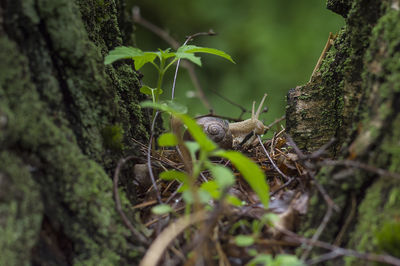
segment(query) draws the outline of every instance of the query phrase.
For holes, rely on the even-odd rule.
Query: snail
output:
[[[228,149],[232,148],[233,144],[233,136],[230,130],[230,126],[227,120],[222,119],[214,117],[206,116],[207,117],[202,117],[196,120],[197,124],[199,124],[210,139],[217,143],[221,148]]]
[[[256,113],[255,110],[255,102],[253,102],[252,110],[252,114],[251,118],[240,122],[230,123],[226,120],[210,116],[206,117],[202,117],[196,120],[196,121],[203,129],[206,134],[215,142],[222,148],[227,149],[236,148],[241,145],[244,147],[250,146],[258,135],[264,134],[268,127],[263,124],[258,118],[260,114],[261,110],[267,94],[264,94]]]

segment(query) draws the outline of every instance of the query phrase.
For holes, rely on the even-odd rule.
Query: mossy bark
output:
[[[351,159],[394,172],[400,173],[400,72],[400,14],[398,1],[363,0],[344,1],[338,0],[328,0],[328,7],[346,17],[346,24],[339,34],[316,76],[307,84],[292,90],[288,96],[287,116],[288,120],[288,132],[303,150],[314,151],[333,137],[338,140],[330,153],[339,159]],[[376,236],[384,225],[393,221],[400,221],[400,180],[358,169],[344,179],[334,180],[333,175],[345,169],[338,167],[326,167],[321,170],[317,178],[341,209],[339,213],[334,214],[323,235],[323,239],[331,242],[338,241],[344,246],[357,250],[379,252],[382,243],[378,243]],[[302,231],[311,236],[314,227],[319,225],[327,207],[319,194],[315,193],[312,199],[310,212],[304,220]],[[353,260],[348,260],[349,263],[358,264]]]
[[[123,224],[114,207],[111,176],[118,159],[129,154],[137,154],[132,138],[142,141],[147,139],[148,120],[138,104],[143,99],[139,92],[138,76],[131,64],[121,63],[105,67],[102,59],[109,49],[124,43],[129,44],[132,26],[123,9],[124,1],[14,0],[0,0],[0,206],[0,265],[67,265],[71,264],[92,265],[111,265],[132,263],[140,251],[137,244]],[[121,191],[125,207],[129,203]],[[134,199],[134,191],[130,189],[130,194]]]

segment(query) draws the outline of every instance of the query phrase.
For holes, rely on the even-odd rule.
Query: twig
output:
[[[323,145],[320,149],[313,153],[309,155],[304,155],[290,136],[286,135],[288,141],[295,151],[301,162],[303,162],[304,166],[310,168],[307,172],[310,178],[311,178],[327,205],[327,210],[322,221],[313,237],[312,237],[311,241],[316,242],[319,238],[326,227],[332,215],[333,210],[339,212],[340,208],[336,205],[327,193],[323,186],[315,179],[314,172],[312,169],[315,169],[314,165],[306,162],[309,159],[313,159],[317,158],[322,155],[329,146],[333,144],[335,140],[331,139],[327,144]],[[311,252],[313,245],[309,245],[306,249],[301,258],[303,260],[305,260]]]
[[[342,256],[341,254],[337,253],[337,251],[335,250],[330,252],[329,252],[322,255],[318,257],[312,259],[306,262],[307,265],[319,264],[320,263],[329,260],[331,260],[337,257]]]
[[[338,212],[340,211],[340,209],[333,201],[328,194],[324,188],[315,178],[313,174],[309,173],[315,185],[323,197],[325,201],[328,205],[331,205],[334,210]]]
[[[141,25],[157,35],[162,39],[163,39],[175,50],[179,48],[179,42],[170,36],[167,32],[155,25],[145,19],[141,16],[139,7],[136,6],[132,8],[132,13],[134,22]],[[195,88],[196,88],[198,97],[202,102],[205,107],[212,112],[212,108],[202,89],[197,77],[193,63],[187,62],[183,62],[186,64],[183,64],[187,69],[190,77]]]
[[[157,199],[160,204],[162,203],[162,201],[161,196],[156,183],[151,165],[151,155],[152,145],[154,134],[154,132],[155,122],[159,113],[159,111],[157,111],[153,119],[151,127],[151,132],[148,146],[147,155],[147,164],[149,173],[152,183],[153,186],[156,192]]]
[[[320,67],[322,63],[322,62],[326,56],[326,55],[330,48],[333,44],[333,43],[337,36],[336,33],[334,36],[330,31],[328,39],[324,48],[320,56],[314,69],[310,78],[309,82],[311,82],[312,78],[313,78]]]
[[[332,166],[339,166],[337,165],[351,167],[362,169],[376,174],[382,176],[386,176],[397,179],[400,179],[400,174],[388,171],[387,170],[368,165],[357,161],[347,160],[342,160],[338,161],[330,160],[327,159],[319,163],[319,165]]]
[[[351,208],[349,213],[343,225],[334,242],[334,245],[340,246],[343,238],[344,234],[350,225],[351,222],[355,215],[357,207],[356,204],[357,204],[356,197],[354,193],[352,193],[351,198]]]
[[[285,181],[288,181],[292,178],[288,176],[281,171],[277,166],[271,157],[266,149],[263,144],[260,136],[258,134],[257,137],[261,146],[263,149],[266,155],[270,161],[271,163],[278,173],[282,175],[285,179]]]
[[[146,237],[145,237],[135,229],[123,211],[120,199],[118,192],[118,184],[119,174],[122,166],[128,161],[136,157],[134,156],[128,156],[130,157],[120,159],[115,170],[113,180],[113,190],[116,208],[126,226],[137,239],[142,243],[147,245],[148,241]]]
[[[310,158],[317,158],[316,156],[312,154],[308,155],[305,155],[298,147],[291,137],[287,134],[286,133],[286,138],[290,145],[295,151],[300,161],[302,161],[306,167],[313,169],[315,168],[314,165],[308,164],[306,164],[306,160]],[[313,171],[308,171],[307,170],[308,174],[315,184],[315,185],[323,197],[325,201],[328,205],[332,205],[332,207],[335,211],[339,212],[340,208],[336,205],[330,197],[325,190],[322,185],[319,184],[315,178],[313,173],[311,172]],[[328,142],[328,143],[324,145],[317,151],[314,153],[321,154],[322,154],[324,150],[325,150],[336,140],[332,139]]]
[[[336,142],[336,140],[335,138],[331,138],[329,142],[326,143],[322,146],[316,151],[312,153],[307,157],[310,159],[314,159],[318,158],[323,155],[330,146]]]
[[[184,251],[189,252],[194,249],[198,250],[201,250],[201,248],[207,237],[209,237],[210,233],[217,223],[218,222],[218,218],[221,213],[223,213],[223,208],[225,204],[225,199],[228,193],[228,189],[227,188],[222,191],[222,192],[219,200],[217,204],[209,215],[207,219],[206,219],[203,227],[199,233],[195,237],[191,243],[185,247]]]
[[[231,266],[231,265],[228,258],[223,250],[220,242],[218,238],[219,231],[219,227],[217,225],[214,229],[213,236],[215,244],[215,245],[219,259],[219,265],[222,266]]]
[[[157,35],[161,38],[165,40],[172,48],[177,49],[179,46],[179,42],[178,42],[173,38],[165,31],[159,27],[148,21],[142,17],[140,13],[140,9],[137,5],[132,8],[132,13],[133,21],[136,23],[141,25]]]
[[[274,125],[280,122],[281,122],[281,121],[286,119],[285,115],[283,115],[283,116],[277,119],[267,126],[268,129],[272,128]]]
[[[295,180],[297,179],[295,177],[291,177],[288,181],[281,186],[273,192],[271,192],[270,196],[273,196],[277,194],[278,192],[287,187]]]
[[[332,205],[328,204],[327,207],[328,208],[323,219],[323,220],[316,231],[311,239],[312,242],[310,243],[315,243],[319,238],[322,233],[326,227],[332,215]],[[308,245],[301,257],[301,260],[305,261],[309,255],[313,247],[313,244],[309,245]]]
[[[163,230],[154,241],[151,245],[140,263],[140,266],[154,266],[158,263],[162,256],[164,252],[168,247],[169,244],[181,233],[189,226],[207,219],[206,211],[201,211],[196,213],[195,213],[188,216],[184,216],[178,219]]]
[[[325,242],[319,241],[311,241],[313,240],[298,235],[288,230],[281,228],[277,229],[289,237],[283,239],[288,241],[293,240],[301,244],[311,245],[329,250],[334,251],[341,256],[349,256],[358,258],[370,261],[385,263],[398,266],[400,265],[400,259],[394,257],[389,255],[382,255],[370,253],[364,253],[349,249],[342,248]]]
[[[182,186],[183,184],[182,182],[178,187],[170,196],[166,201],[165,203],[168,204],[176,195]]]
[[[299,158],[300,160],[304,160],[309,158],[305,155],[304,154],[298,147],[293,140],[288,134],[285,134],[286,139],[290,146],[292,147]]]
[[[241,110],[241,113],[238,119],[239,121],[243,120],[241,119],[244,113],[251,112],[245,108],[239,104],[238,104],[234,102],[228,98],[221,94],[217,91],[213,89],[210,89],[211,93],[212,92],[218,96],[223,99],[227,102],[237,107]]]
[[[143,202],[141,203],[133,206],[132,209],[139,209],[150,206],[157,204],[157,201],[155,200],[149,200],[151,201]]]
[[[216,34],[211,30],[207,31],[209,32],[202,32],[196,33],[187,37],[187,38],[183,45],[185,45],[191,40],[198,36],[202,36],[206,35],[211,36]],[[174,99],[174,95],[176,82],[177,75],[179,67],[181,60],[181,58],[179,58],[177,62],[175,73],[173,81],[172,92],[171,98],[172,100]]]
[[[158,222],[162,219],[167,218],[169,219],[170,213],[166,213],[166,214],[161,215],[154,219],[149,221],[143,225],[146,227],[148,227]],[[185,208],[185,206],[179,207],[175,209],[176,206],[174,206],[173,209],[175,213],[178,213],[184,210]],[[159,232],[155,235],[159,235],[161,233]],[[158,225],[160,224],[159,222]]]

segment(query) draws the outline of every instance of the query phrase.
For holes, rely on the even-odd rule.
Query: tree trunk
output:
[[[328,7],[346,18],[346,25],[339,33],[318,72],[309,83],[292,90],[288,93],[287,124],[288,132],[303,150],[314,151],[334,137],[337,141],[330,153],[340,159],[349,159],[361,162],[373,167],[386,169],[392,172],[400,173],[400,24],[399,1],[361,0],[346,1],[338,0],[328,0]],[[340,212],[335,212],[322,236],[323,240],[339,243],[343,246],[361,251],[378,252],[385,245],[384,251],[393,255],[394,245],[376,240],[380,230],[400,218],[400,180],[389,176],[375,174],[370,171],[354,169],[351,175],[339,180],[333,178],[335,174],[344,171],[343,167],[324,167],[318,175],[317,179],[340,208]],[[327,208],[321,196],[316,191],[311,201],[311,208],[302,225],[302,232],[309,236],[321,222]],[[396,236],[399,242],[400,236]]]
[[[135,261],[138,245],[124,226],[114,207],[111,176],[118,159],[129,154],[138,154],[133,148],[132,138],[146,142],[148,123],[137,102],[143,100],[138,89],[139,79],[131,64],[118,63],[111,67],[104,67],[103,57],[111,48],[130,42],[132,25],[123,11],[124,0],[107,1],[33,0],[0,0],[0,206],[0,265],[66,265],[70,264],[93,265],[98,264],[107,265],[124,264]],[[129,204],[121,191],[124,206]]]

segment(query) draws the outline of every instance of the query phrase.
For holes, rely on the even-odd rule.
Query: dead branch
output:
[[[120,199],[118,191],[118,181],[121,168],[126,162],[136,157],[134,156],[130,156],[126,158],[121,158],[118,163],[114,173],[113,184],[113,189],[116,208],[126,226],[137,239],[142,243],[147,245],[148,241],[146,237],[145,237],[135,229],[125,214],[122,208]]]

